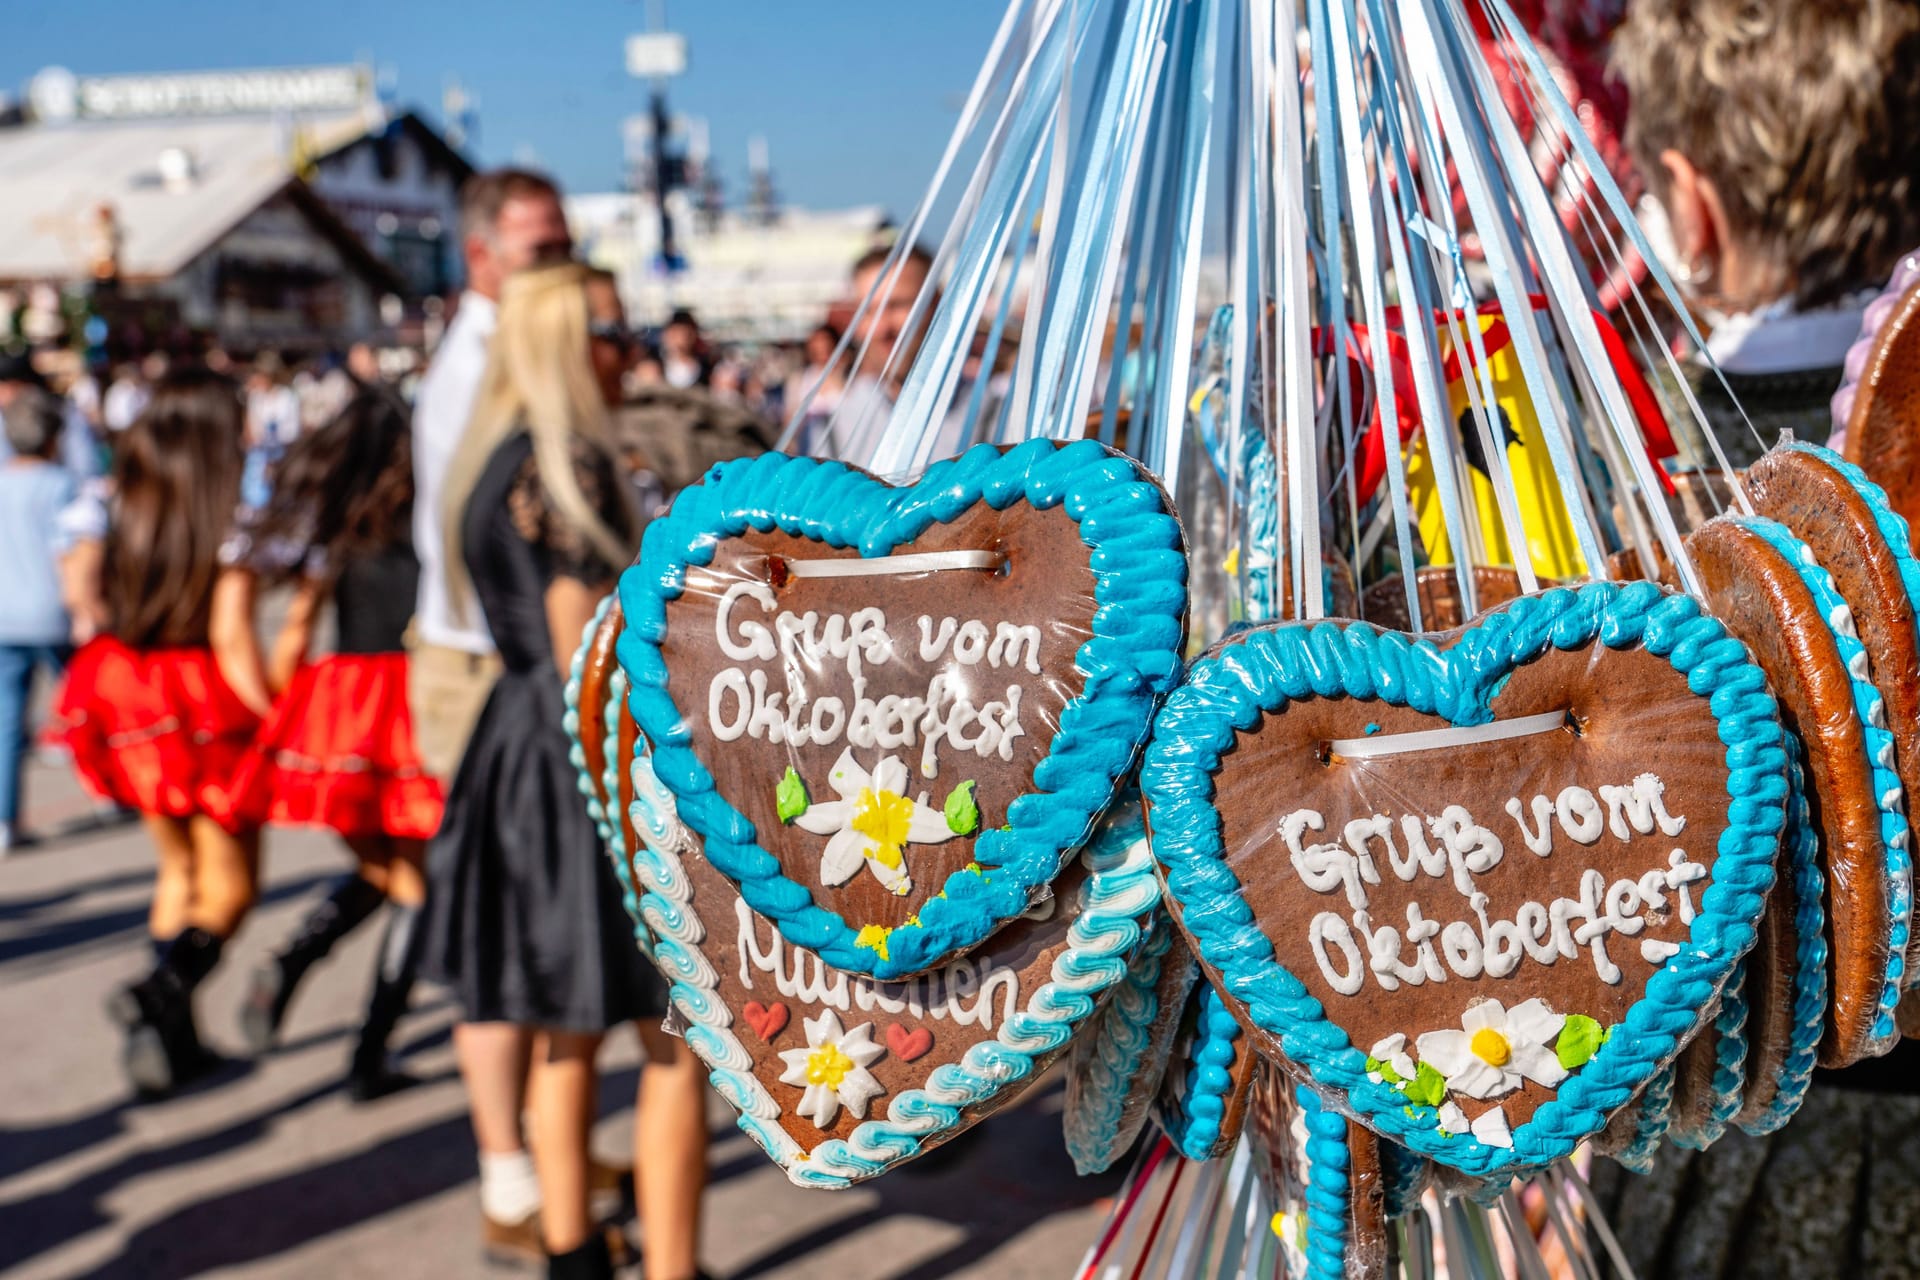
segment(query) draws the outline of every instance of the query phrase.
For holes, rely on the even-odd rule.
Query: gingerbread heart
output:
[[[1178,679],[1186,602],[1183,536],[1160,487],[1138,464],[1090,440],[1060,445],[1043,439],[1002,451],[986,445],[930,468],[918,483],[898,488],[839,463],[774,455],[718,465],[647,529],[640,561],[621,578],[627,626],[618,646],[639,728],[653,747],[655,769],[711,864],[783,938],[843,972],[892,981],[926,971],[978,944],[1026,910],[1088,834],[1131,768],[1158,699]]]
[[[711,1069],[716,1090],[739,1111],[739,1124],[802,1186],[841,1187],[870,1178],[943,1142],[1019,1096],[1065,1049],[1121,981],[1161,896],[1137,808],[1108,818],[1052,886],[1052,895],[997,931],[987,942],[928,974],[894,983],[834,970],[818,954],[790,944],[702,854],[700,838],[682,823],[641,742],[627,749],[635,833],[631,872],[642,892],[637,909],[655,942],[654,960],[666,977],[690,1047]],[[801,1034],[786,1033],[779,1049],[767,1043],[791,1020]],[[761,1044],[742,1040],[741,1021]]]
[[[1357,624],[1288,624],[1244,632],[1203,657],[1159,715],[1141,774],[1153,840],[1177,919],[1237,1016],[1284,1062],[1381,1135],[1477,1178],[1555,1160],[1598,1129],[1696,1031],[1751,943],[1779,850],[1787,783],[1778,710],[1745,650],[1691,600],[1646,584],[1599,584],[1523,597],[1446,636],[1413,638]]]

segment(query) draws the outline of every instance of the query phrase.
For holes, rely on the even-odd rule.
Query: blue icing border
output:
[[[1655,584],[1602,582],[1523,597],[1471,624],[1452,648],[1358,624],[1282,625],[1255,630],[1201,658],[1158,714],[1142,768],[1141,786],[1152,810],[1155,854],[1203,957],[1259,1027],[1279,1036],[1287,1054],[1323,1085],[1340,1090],[1377,1133],[1478,1178],[1567,1156],[1640,1088],[1694,1027],[1751,946],[1779,849],[1787,787],[1783,733],[1764,676],[1738,641],[1688,597],[1663,593]],[[1377,698],[1465,725],[1490,721],[1489,688],[1512,669],[1552,648],[1582,649],[1596,639],[1614,649],[1638,645],[1669,662],[1709,704],[1727,750],[1728,821],[1688,944],[1650,979],[1646,992],[1591,1061],[1513,1133],[1512,1150],[1486,1146],[1470,1135],[1440,1136],[1433,1107],[1408,1107],[1400,1091],[1366,1080],[1364,1057],[1295,976],[1278,964],[1225,860],[1212,775],[1237,734],[1297,697]]]
[[[1793,1023],[1789,1052],[1780,1069],[1774,1096],[1759,1115],[1739,1121],[1741,1129],[1756,1138],[1778,1131],[1796,1113],[1810,1086],[1824,1029],[1828,991],[1827,978],[1828,945],[1826,940],[1825,881],[1818,854],[1818,839],[1812,827],[1806,804],[1799,745],[1789,738],[1790,785],[1787,854],[1795,892],[1796,967],[1793,996]]]
[[[1211,983],[1202,981],[1191,998],[1199,1004],[1194,1036],[1183,1063],[1172,1064],[1169,1071],[1184,1068],[1181,1087],[1176,1093],[1170,1089],[1158,1110],[1159,1122],[1179,1153],[1190,1160],[1205,1161],[1223,1154],[1239,1133],[1224,1134],[1222,1130],[1233,1080],[1231,1075],[1243,1030]]]
[[[1883,1046],[1898,1035],[1893,1016],[1902,985],[1912,903],[1911,884],[1910,832],[1902,797],[1902,785],[1894,766],[1894,739],[1886,727],[1885,704],[1870,677],[1868,655],[1853,629],[1850,608],[1808,546],[1781,523],[1764,517],[1729,517],[1762,538],[1787,561],[1807,587],[1849,673],[1855,712],[1861,725],[1872,775],[1888,877],[1889,953],[1871,1040]],[[1837,619],[1845,619],[1844,630]]]
[[[1348,1123],[1345,1117],[1326,1105],[1311,1086],[1297,1085],[1295,1096],[1301,1109],[1307,1136],[1305,1150],[1309,1165],[1304,1197],[1307,1228],[1305,1247],[1308,1275],[1316,1280],[1345,1280],[1351,1197],[1351,1154],[1348,1144]]]
[[[1161,489],[1135,462],[1093,441],[1031,440],[1002,453],[987,444],[933,466],[913,485],[896,488],[841,463],[773,454],[719,464],[646,528],[639,562],[623,574],[619,589],[627,623],[617,646],[639,728],[653,745],[654,770],[677,798],[684,821],[703,838],[708,859],[787,940],[846,972],[888,980],[912,975],[985,939],[999,923],[1027,910],[1033,890],[1056,876],[1067,853],[1084,842],[1134,762],[1158,699],[1178,681],[1186,604],[1184,537]],[[688,568],[710,563],[721,540],[752,530],[778,530],[873,556],[887,554],[983,501],[999,511],[1023,499],[1038,508],[1062,507],[1078,525],[1096,579],[1093,635],[1075,654],[1075,667],[1086,676],[1082,694],[1062,709],[1050,752],[1035,770],[1035,789],[1007,806],[1008,828],[985,831],[975,845],[976,861],[995,870],[991,877],[956,871],[910,923],[889,934],[886,958],[857,943],[858,931],[782,873],[777,859],[759,844],[751,823],[721,794],[670,694],[662,652],[668,602],[683,593]]]
[[[1157,988],[1175,940],[1172,922],[1164,911],[1157,911],[1146,941],[1136,950],[1124,977],[1090,1028],[1078,1037],[1068,1060],[1068,1087],[1063,1115],[1063,1138],[1079,1175],[1103,1172],[1125,1153],[1146,1123],[1149,1108],[1141,1095],[1156,1093],[1168,1064],[1164,1055],[1153,1061],[1154,1027],[1161,1013]],[[1197,975],[1197,964],[1182,947],[1178,955]]]
[[[1639,1124],[1633,1141],[1624,1149],[1611,1158],[1630,1171],[1644,1175],[1652,1171],[1659,1146],[1670,1126],[1672,1097],[1675,1079],[1674,1068],[1670,1065],[1656,1075],[1646,1086],[1641,1096]]]

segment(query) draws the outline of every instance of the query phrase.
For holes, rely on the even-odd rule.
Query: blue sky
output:
[[[645,86],[624,75],[623,37],[646,27],[646,7],[632,0],[250,0],[31,0],[10,7],[0,51],[0,89],[20,92],[35,71],[57,63],[81,75],[365,61],[395,72],[399,99],[438,116],[444,79],[455,75],[479,101],[478,159],[501,162],[527,151],[573,190],[611,190],[621,179],[621,119],[645,109]],[[668,4],[668,26],[689,38],[692,68],[671,90],[674,110],[708,119],[713,152],[730,197],[742,192],[749,135],[767,136],[777,185],[790,202],[822,207],[877,201],[903,216],[923,189],[1002,11],[1000,0],[680,0]]]

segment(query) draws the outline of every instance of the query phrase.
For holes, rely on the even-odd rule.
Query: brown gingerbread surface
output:
[[[1389,1221],[1386,1214],[1378,1138],[1358,1122],[1348,1122],[1347,1137],[1350,1156],[1349,1175],[1349,1230],[1345,1261],[1347,1280],[1374,1280],[1386,1274]]]
[[[1862,1057],[1870,1040],[1887,964],[1891,925],[1883,846],[1869,760],[1851,692],[1851,678],[1832,635],[1799,574],[1780,554],[1736,517],[1711,521],[1688,540],[1712,612],[1748,647],[1777,698],[1783,723],[1804,747],[1809,814],[1820,843],[1828,887],[1830,1006],[1819,1057],[1822,1066],[1841,1067]]]
[[[1741,1109],[1735,1116],[1736,1124],[1750,1124],[1764,1115],[1778,1093],[1780,1072],[1789,1055],[1795,1022],[1794,987],[1798,974],[1797,935],[1794,924],[1798,895],[1783,852],[1776,881],[1757,929],[1757,941],[1743,965],[1742,994],[1748,1010],[1745,1032],[1748,1047]]]
[[[1845,458],[1861,466],[1868,476],[1887,491],[1895,511],[1911,523],[1920,520],[1920,285],[1909,290],[1883,325],[1858,384],[1845,442]]]
[[[752,823],[758,842],[778,859],[785,874],[854,929],[902,925],[974,858],[977,835],[1007,822],[1007,804],[1033,789],[1034,769],[1050,748],[1060,712],[1085,686],[1074,655],[1092,633],[1094,575],[1076,524],[1063,508],[1037,510],[1020,503],[998,512],[983,501],[893,554],[986,550],[1004,557],[1002,568],[842,577],[803,576],[789,567],[797,562],[859,559],[858,551],[784,533],[755,531],[721,540],[708,567],[688,569],[685,592],[669,603],[663,653],[671,692],[721,793]],[[855,797],[890,758],[905,767],[906,799],[937,815],[961,784],[971,782],[980,820],[977,831],[899,847],[908,889],[896,893],[870,865],[836,885],[823,883],[823,856],[830,837],[780,819],[776,788],[791,767],[814,806]],[[954,727],[936,742],[916,721],[907,699],[935,702]],[[801,723],[806,742],[774,741],[776,730],[754,716],[760,708]],[[824,651],[838,624],[840,638],[859,633],[868,640],[837,656]],[[838,795],[835,778],[844,752],[862,772]],[[787,627],[820,641],[811,653],[801,638],[788,642]],[[871,742],[856,741],[859,722],[874,729]],[[760,656],[730,657],[722,645]]]
[[[1699,1141],[1710,1121],[1714,1097],[1714,1081],[1720,1037],[1710,1017],[1699,1032],[1682,1051],[1675,1063],[1675,1074],[1668,1131],[1669,1139],[1698,1147]]]
[[[1491,701],[1496,721],[1564,712],[1567,725],[1526,737],[1359,758],[1345,758],[1330,744],[1445,728],[1445,721],[1384,702],[1336,698],[1297,701],[1239,734],[1214,778],[1224,846],[1254,920],[1285,965],[1362,1052],[1399,1033],[1416,1060],[1419,1036],[1461,1030],[1469,1006],[1490,998],[1509,1010],[1537,996],[1557,1015],[1585,1014],[1605,1029],[1619,1024],[1667,956],[1691,935],[1676,890],[1628,909],[1629,882],[1690,865],[1686,911],[1698,911],[1726,825],[1728,768],[1712,709],[1665,660],[1638,649],[1614,650],[1598,644],[1576,651],[1552,650],[1514,671]],[[1602,932],[1599,948],[1576,944],[1570,957],[1539,941],[1551,959],[1536,959],[1516,940],[1525,921],[1568,901],[1574,921],[1588,871],[1620,899],[1620,928]],[[1371,856],[1371,873],[1339,854],[1332,864],[1353,867],[1352,875],[1314,885],[1297,868],[1288,825],[1304,854],[1321,844],[1344,844],[1347,826],[1385,818],[1393,837],[1389,850],[1375,833],[1361,837]],[[1484,1100],[1450,1093],[1470,1121],[1497,1105],[1516,1128],[1557,1091],[1530,1079]],[[1488,922],[1511,922],[1500,976],[1475,971],[1461,932],[1459,963],[1447,957],[1449,928],[1489,938]],[[1363,957],[1362,918],[1395,963],[1423,973],[1422,981],[1382,981]],[[1484,868],[1457,880],[1450,858],[1432,859],[1445,828]],[[1658,798],[1669,832],[1650,809],[1628,814],[1636,783]],[[1416,919],[1439,930],[1423,951],[1406,942]],[[1261,1053],[1283,1059],[1279,1038],[1251,1026]],[[1413,857],[1408,821],[1429,848],[1429,870]],[[1229,1003],[1250,1027],[1245,1006]]]
[[[588,643],[581,671],[577,705],[580,730],[579,736],[586,772],[595,799],[605,807],[608,800],[605,790],[605,712],[611,676],[618,668],[615,648],[623,623],[623,613],[616,593]]]
[[[1748,472],[1748,490],[1757,514],[1782,522],[1810,547],[1819,563],[1828,570],[1851,612],[1858,636],[1868,655],[1873,682],[1886,704],[1886,726],[1895,739],[1894,764],[1906,796],[1920,795],[1920,631],[1916,631],[1916,612],[1901,576],[1899,563],[1864,498],[1833,465],[1805,451],[1782,449],[1763,456]],[[1920,938],[1909,937],[1908,971],[1920,957]]]

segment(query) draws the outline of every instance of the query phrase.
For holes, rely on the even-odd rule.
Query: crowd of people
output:
[[[804,351],[746,357],[713,348],[684,311],[647,342],[629,328],[612,277],[577,261],[557,189],[540,173],[503,169],[475,177],[462,198],[467,285],[431,361],[416,379],[364,346],[321,369],[262,353],[248,364],[157,357],[54,391],[29,354],[10,353],[0,367],[6,449],[0,471],[0,523],[24,573],[0,604],[0,849],[22,839],[20,789],[36,673],[56,687],[43,737],[66,753],[91,792],[139,817],[156,852],[147,967],[111,1000],[129,1084],[144,1097],[166,1096],[220,1061],[203,1040],[193,1000],[257,901],[266,829],[304,825],[334,831],[353,863],[248,980],[238,1032],[251,1053],[270,1051],[305,978],[345,936],[385,911],[385,931],[344,1087],[368,1101],[414,1084],[387,1045],[421,975],[451,990],[462,1012],[453,1041],[470,1104],[486,1250],[545,1259],[552,1276],[609,1276],[623,1238],[597,1212],[626,1179],[646,1230],[645,1275],[661,1280],[695,1277],[706,1142],[704,1070],[664,1024],[666,987],[635,947],[615,879],[576,789],[561,690],[583,630],[636,551],[644,522],[715,460],[770,448],[785,397],[817,382],[823,408],[844,390],[826,368],[839,334],[823,329]],[[602,1037],[627,1022],[642,1042],[632,1170],[600,1165],[588,1153]]]

